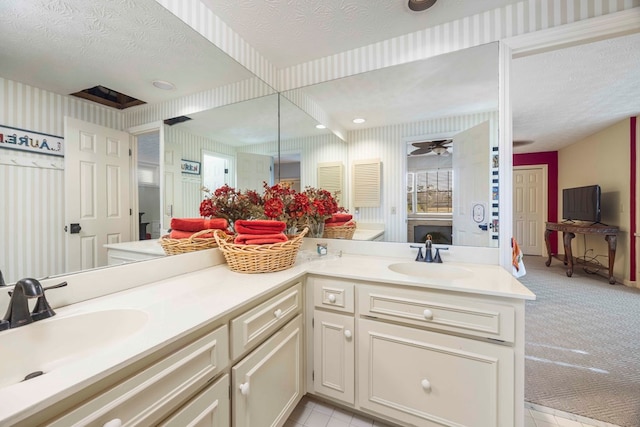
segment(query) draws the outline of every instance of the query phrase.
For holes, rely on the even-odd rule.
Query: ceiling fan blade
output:
[[[410,156],[415,155],[427,154],[428,153],[432,151],[432,148],[430,147],[424,147],[413,151],[409,154]]]

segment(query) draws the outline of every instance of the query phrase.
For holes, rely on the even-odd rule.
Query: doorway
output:
[[[226,184],[232,187],[234,186],[233,177],[233,161],[231,157],[208,151],[203,150],[202,155],[202,186],[212,191]]]
[[[158,130],[137,135],[137,178],[138,200],[138,221],[139,231],[137,240],[159,239],[161,234],[160,177],[160,134]]]
[[[547,218],[547,165],[535,165],[533,166],[514,166],[513,171],[513,228],[514,236],[524,255],[544,256],[544,231]]]

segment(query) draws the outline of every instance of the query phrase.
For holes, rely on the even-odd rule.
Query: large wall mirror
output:
[[[497,46],[492,44],[471,48],[421,61],[386,68],[279,94],[265,84],[258,97],[206,110],[195,108],[184,113],[192,120],[172,125],[162,125],[165,146],[160,148],[164,172],[174,177],[158,176],[157,181],[161,216],[197,216],[202,194],[203,176],[181,173],[179,160],[203,161],[204,157],[220,159],[229,176],[220,178],[244,189],[245,172],[252,170],[246,159],[263,157],[273,164],[270,169],[270,179],[288,181],[302,190],[305,186],[318,186],[318,167],[324,163],[342,166],[341,204],[353,214],[360,225],[383,228],[383,240],[395,242],[413,241],[411,220],[423,225],[451,227],[457,202],[469,220],[473,203],[482,205],[486,217],[470,226],[492,225],[494,212],[497,220],[497,204],[491,200],[498,183],[491,182],[480,191],[485,194],[464,199],[460,190],[473,186],[476,181],[455,172],[456,153],[489,174],[496,173],[491,155],[475,160],[467,158],[467,151],[457,150],[459,135],[479,126],[484,135],[465,135],[466,139],[489,150],[497,146],[498,72]],[[41,228],[26,230],[29,224],[37,224],[40,220],[24,218],[26,211],[38,217],[46,209],[48,218],[59,221],[65,216],[60,185],[64,172],[58,168],[44,171],[1,165],[4,175],[16,174],[10,182],[43,183],[24,207],[16,206],[23,214],[19,223],[3,230],[20,230],[29,239],[16,239],[8,232],[2,233],[2,245],[9,257],[1,268],[8,284],[26,276],[39,277],[65,273],[63,244],[65,237],[62,225],[46,222]],[[351,169],[354,161],[379,158],[381,166],[380,206],[362,207],[353,204]],[[452,195],[453,212],[421,211],[419,199],[426,171],[453,168]],[[209,43],[206,56],[216,63],[227,65],[209,85],[213,88],[256,77]],[[409,156],[419,144],[443,138],[453,138],[446,155],[429,154]],[[497,229],[489,228],[482,243],[454,238],[452,243],[497,247]],[[56,122],[42,132],[61,135],[62,120],[67,111],[51,112]],[[167,228],[166,218],[141,217],[143,222],[160,221],[162,230]],[[367,120],[362,126],[351,123],[357,115]],[[173,154],[173,164],[167,164],[167,154]],[[187,37],[184,42],[193,43],[193,38]],[[46,205],[36,207],[38,199]],[[194,31],[184,26],[180,31]],[[254,183],[265,179],[253,177]],[[145,204],[154,202],[146,197]]]
[[[101,26],[100,37],[85,36],[83,26],[60,25],[60,10],[13,0],[4,5],[0,22],[12,29],[4,44],[4,51],[11,59],[0,64],[0,82],[5,108],[0,109],[0,125],[65,137],[65,116],[117,130],[129,130],[131,126],[154,124],[156,129],[139,131],[138,169],[137,188],[140,198],[132,203],[141,212],[139,222],[145,225],[147,233],[133,234],[128,238],[135,239],[157,231],[167,204],[158,202],[167,191],[161,165],[164,148],[151,146],[160,138],[153,133],[161,129],[168,143],[179,144],[181,153],[174,160],[177,187],[171,189],[181,203],[188,202],[188,194],[183,199],[182,194],[196,179],[180,172],[181,159],[199,161],[203,151],[226,154],[230,159],[235,159],[235,146],[206,141],[202,149],[188,150],[201,142],[197,136],[173,137],[180,131],[159,121],[171,117],[168,112],[189,115],[214,105],[221,106],[276,92],[265,83],[154,0],[143,0],[98,8],[91,2],[70,0],[74,14]],[[0,199],[7,210],[16,213],[5,217],[5,222],[0,229],[0,269],[7,284],[25,277],[40,278],[78,270],[66,265],[68,260],[65,227],[65,192],[65,159],[3,148],[0,152],[0,176],[5,184],[0,189]],[[99,84],[146,101],[149,105],[122,110],[104,107],[67,95]],[[175,89],[166,92],[156,88],[150,82],[160,77],[175,84]],[[96,258],[95,262],[82,263],[80,268],[90,268],[106,264]],[[270,116],[274,129],[278,110],[274,101]],[[20,66],[47,72],[21,72]],[[136,33],[136,43],[131,43],[132,35],[142,24],[145,28]],[[134,212],[132,221],[138,222]],[[278,136],[272,133],[270,141]]]
[[[328,161],[342,162],[345,166],[343,203],[363,226],[384,228],[383,240],[392,242],[423,241],[427,233],[439,237],[441,243],[488,247],[498,246],[498,79],[498,45],[494,43],[470,48],[424,60],[407,63],[294,90],[282,94],[334,132],[321,134],[311,127],[306,138],[288,142],[287,150],[301,152],[301,169],[305,171],[303,185],[316,185],[316,164]],[[353,163],[367,159],[378,159],[381,165],[380,204],[373,207],[358,207],[353,193]],[[353,123],[356,118],[366,119],[365,123]],[[336,141],[341,141],[341,150],[336,151]],[[313,143],[313,150],[308,149],[308,143]]]

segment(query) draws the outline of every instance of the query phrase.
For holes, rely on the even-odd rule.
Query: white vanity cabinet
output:
[[[312,345],[313,387],[310,392],[402,425],[421,427],[446,426],[521,427],[523,422],[522,413],[524,370],[522,357],[524,342],[524,302],[520,300],[414,286],[406,286],[309,276],[307,310],[313,310]]]
[[[187,345],[177,351],[82,403],[77,407],[47,424],[52,427],[121,425],[126,426],[147,426],[157,424],[192,397],[229,364],[228,351],[228,327],[224,325]]]
[[[315,277],[308,280],[309,293],[313,301],[312,307],[313,313],[312,327],[313,331],[313,370],[312,379],[314,392],[353,405],[355,401],[355,351],[354,284],[349,282]]]
[[[243,313],[231,320],[231,353],[233,361],[243,357],[231,368],[233,426],[240,427],[282,426],[304,394],[304,339],[302,315],[303,307],[303,291],[301,282],[296,282],[283,291]]]
[[[243,359],[232,368],[232,403],[233,425],[237,427],[261,427],[282,426],[304,394],[303,364],[304,359],[302,315],[300,314]]]

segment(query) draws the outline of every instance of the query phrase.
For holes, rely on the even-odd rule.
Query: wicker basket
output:
[[[159,242],[167,255],[173,255],[218,247],[218,245],[215,238],[200,238],[199,236],[214,232],[216,230],[210,229],[206,229],[193,234],[192,236],[188,238],[178,239],[170,238],[169,235],[162,236]]]
[[[353,221],[348,221],[345,225],[339,226],[329,227],[325,224],[323,235],[323,238],[343,239],[352,240],[353,236],[356,229],[356,223]]]
[[[220,230],[214,231],[214,237],[218,243],[219,249],[223,252],[229,267],[233,271],[243,273],[261,273],[281,271],[290,268],[295,262],[298,250],[302,242],[303,236],[309,231],[306,227],[304,230],[289,241],[280,243],[259,245],[241,245],[232,243],[224,232]]]

